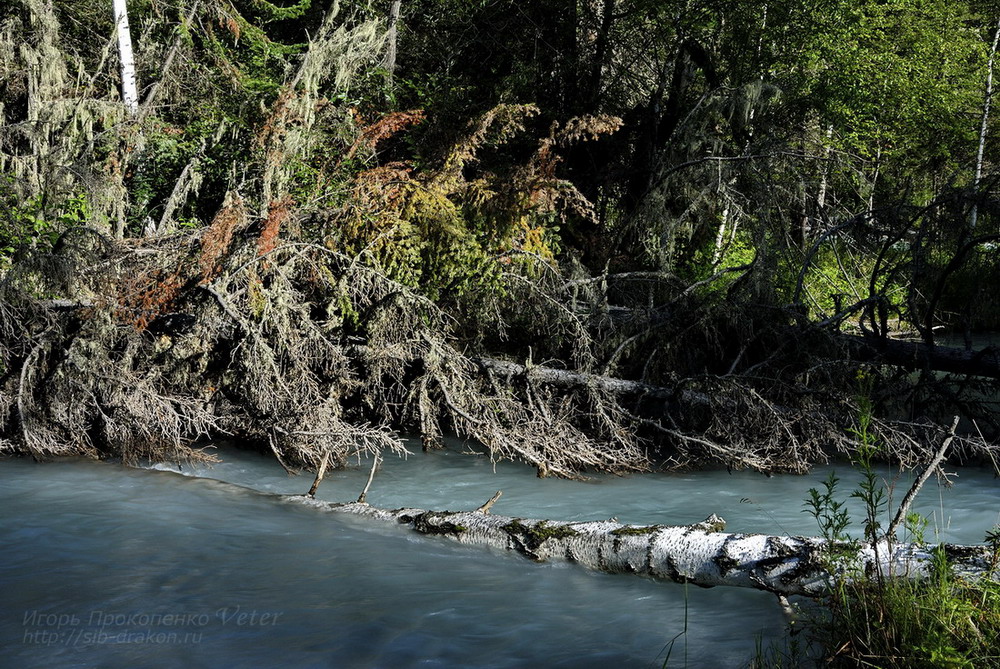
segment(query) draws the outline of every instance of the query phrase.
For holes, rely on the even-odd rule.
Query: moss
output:
[[[433,535],[448,535],[457,536],[467,531],[467,527],[447,521],[441,523],[438,519],[446,516],[446,514],[439,514],[427,512],[413,518],[414,528],[422,534]]]
[[[533,551],[548,539],[563,539],[578,535],[578,531],[567,525],[549,525],[547,521],[541,521],[532,526],[525,525],[519,519],[515,519],[502,528],[509,534],[517,535],[525,540],[526,546]]]
[[[660,525],[642,526],[635,526],[627,525],[611,531],[611,534],[618,537],[625,536],[637,536],[650,535],[656,533],[661,527]]]

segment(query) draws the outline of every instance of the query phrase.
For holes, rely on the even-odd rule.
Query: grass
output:
[[[941,667],[964,667],[975,668],[1000,667],[1000,584],[988,581],[970,583],[952,577],[945,560],[941,559],[935,572],[930,578],[919,580],[901,578],[883,579],[862,579],[838,582],[826,601],[828,615],[810,623],[810,633],[824,650],[824,661],[831,666],[894,668]]]
[[[989,580],[967,581],[953,575],[943,548],[934,549],[930,574],[922,578],[861,573],[852,565],[855,543],[844,534],[849,521],[844,505],[836,500],[837,479],[832,476],[824,482],[824,491],[811,490],[806,510],[816,518],[822,536],[840,547],[828,557],[835,580],[815,611],[804,620],[808,640],[820,651],[819,665],[838,667],[876,667],[882,669],[936,667],[1000,668],[1000,583]],[[865,542],[873,542],[881,538],[881,519],[888,510],[885,492],[871,466],[879,445],[869,430],[871,405],[862,400],[858,425],[854,432],[860,445],[854,465],[862,472],[862,482],[851,496],[863,501]],[[907,517],[906,526],[912,541],[923,545],[927,520],[915,513]],[[1000,563],[1000,528],[993,529],[984,540],[992,549],[993,572]],[[799,666],[780,662],[782,654],[759,653],[752,666]]]

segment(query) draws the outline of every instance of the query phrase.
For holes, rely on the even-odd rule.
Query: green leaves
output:
[[[808,507],[804,512],[810,513],[816,520],[822,537],[832,543],[850,541],[850,536],[845,532],[850,522],[849,514],[845,507],[845,503],[835,499],[836,490],[840,480],[832,470],[823,483],[824,488],[822,492],[815,488],[809,488],[809,499],[804,503]]]
[[[815,30],[802,45],[800,92],[808,96],[822,119],[833,124],[842,147],[870,160],[876,156],[944,160],[966,152],[972,144],[975,125],[971,116],[981,102],[982,68],[985,47],[979,35],[969,27],[971,16],[963,4],[947,0],[890,0],[878,3],[867,0],[841,0],[825,11],[817,10]]]

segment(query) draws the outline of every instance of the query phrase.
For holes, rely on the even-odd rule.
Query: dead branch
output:
[[[489,514],[492,507],[500,498],[502,495],[502,490],[498,490],[490,499],[476,510],[476,512],[485,514]]]
[[[314,480],[307,494],[308,497],[315,497],[315,494],[319,486],[325,475],[330,458],[330,453],[328,450],[323,456],[319,466]],[[364,500],[359,499],[359,502]]]
[[[373,458],[372,466],[365,486],[357,500],[357,504],[366,504],[366,496],[373,481],[376,472],[381,462],[381,455],[377,451]]]
[[[904,497],[895,516],[886,531],[885,536],[890,539],[894,538],[897,530],[904,523],[910,507],[922,487],[944,460],[947,452],[955,437],[955,432],[959,423],[959,417],[955,416],[947,437],[938,451],[921,474],[915,481]]]

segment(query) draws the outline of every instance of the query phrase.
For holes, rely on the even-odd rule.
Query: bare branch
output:
[[[904,523],[910,507],[922,487],[933,473],[945,459],[946,454],[952,443],[959,421],[959,417],[955,416],[947,437],[941,447],[921,474],[914,482],[902,501],[895,516],[886,531],[886,538],[894,538],[897,530]]]

